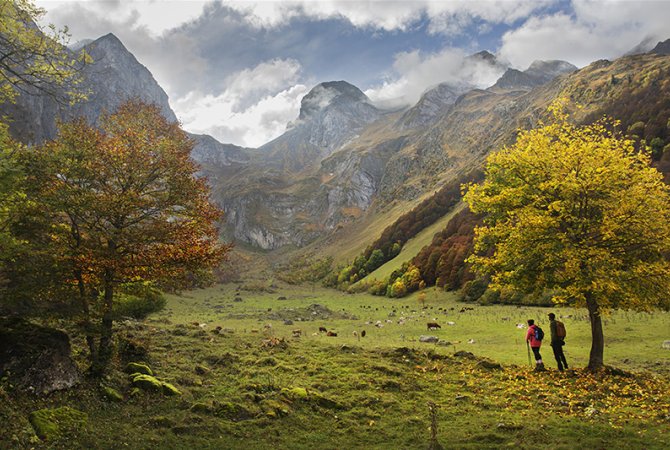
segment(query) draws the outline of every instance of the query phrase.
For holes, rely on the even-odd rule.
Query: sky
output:
[[[222,142],[257,148],[285,131],[286,125],[298,116],[301,98],[319,82],[345,80],[364,90],[373,103],[386,109],[414,104],[426,90],[442,82],[463,82],[485,89],[502,73],[471,66],[466,56],[485,49],[514,68],[524,70],[535,60],[567,60],[580,68],[596,60],[617,58],[645,40],[652,44],[670,37],[670,0],[415,0],[373,1],[351,0],[255,1],[149,0],[38,0],[34,2],[47,11],[41,23],[68,27],[72,43],[114,33],[144,66],[148,68],[169,97],[173,109],[186,131],[209,134]]]

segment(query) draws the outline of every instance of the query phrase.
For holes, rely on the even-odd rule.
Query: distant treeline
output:
[[[406,242],[454,208],[461,199],[461,185],[471,182],[480,182],[483,178],[483,173],[480,168],[466,173],[448,183],[441,188],[431,197],[423,201],[410,211],[402,215],[391,225],[384,230],[379,238],[366,248],[362,254],[355,258],[351,264],[339,268],[326,278],[325,284],[329,286],[344,288],[360,280],[398,255]]]

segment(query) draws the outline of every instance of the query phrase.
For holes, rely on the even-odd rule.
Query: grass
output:
[[[454,215],[463,210],[464,204],[460,204],[454,208],[433,224],[420,232],[415,236],[406,242],[398,256],[389,261],[368,275],[362,280],[372,280],[370,279],[382,280],[386,279],[395,270],[399,269],[403,264],[416,256],[422,248],[430,244],[435,234],[443,230]]]
[[[580,371],[536,373],[529,371],[523,333],[516,325],[533,316],[545,329],[547,308],[500,306],[480,307],[460,312],[464,306],[452,294],[430,289],[424,309],[414,297],[399,300],[343,293],[310,286],[288,286],[267,279],[238,285],[222,285],[169,297],[167,309],[144,322],[123,322],[117,325],[117,337],[148,351],[144,358],[160,380],[173,384],[184,394],[173,398],[147,393],[132,397],[127,374],[121,372],[128,355],[119,354],[113,372],[101,383],[124,394],[121,404],[103,400],[100,384],[90,379],[74,389],[37,399],[12,391],[5,381],[0,392],[1,448],[211,448],[252,449],[427,448],[430,442],[430,401],[437,403],[437,438],[445,448],[495,448],[525,446],[544,448],[667,448],[670,399],[670,351],[659,348],[670,323],[668,313],[642,314],[619,312],[606,319],[606,362],[632,373],[593,375]],[[60,440],[42,443],[34,434],[27,418],[33,410],[69,406],[88,414],[88,426]],[[584,367],[589,352],[588,325],[582,310],[554,309],[565,321],[568,332],[566,352],[572,367]],[[420,335],[431,334],[453,343],[445,346],[417,342]],[[425,323],[437,319],[443,329],[427,332]],[[338,332],[335,338],[318,332],[319,326]],[[502,363],[502,367],[481,363],[485,359]],[[80,351],[84,344],[75,339],[74,347]],[[301,329],[301,337],[293,338],[293,331]],[[552,368],[550,354],[544,356]]]

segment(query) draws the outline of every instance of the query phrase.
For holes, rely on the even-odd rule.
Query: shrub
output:
[[[143,283],[136,283],[123,285],[115,298],[113,308],[114,318],[117,320],[123,317],[131,317],[137,319],[144,319],[150,314],[160,311],[166,306],[166,299],[160,291],[149,284]]]

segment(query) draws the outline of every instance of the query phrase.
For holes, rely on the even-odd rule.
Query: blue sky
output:
[[[492,84],[500,73],[475,67],[465,67],[464,56],[486,49],[514,67],[524,69],[535,59],[564,59],[580,67],[600,58],[616,58],[649,37],[652,42],[670,37],[670,1],[572,0],[454,0],[376,1],[326,0],[298,1],[108,0],[39,0],[35,2],[47,10],[44,22],[69,27],[73,41],[98,37],[113,31],[140,62],[147,66],[170,97],[172,107],[188,131],[211,134],[220,141],[256,147],[279,135],[298,114],[301,99],[314,85],[322,81],[346,80],[360,87],[378,106],[412,105],[426,89],[441,82],[467,82],[482,88]]]

